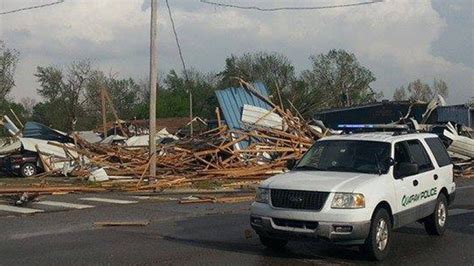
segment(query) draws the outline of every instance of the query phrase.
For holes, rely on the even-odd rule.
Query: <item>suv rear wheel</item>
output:
[[[288,240],[281,239],[277,239],[264,236],[259,236],[261,243],[265,246],[271,249],[280,250],[284,248],[287,245],[288,241]]]
[[[35,164],[31,163],[26,163],[22,165],[20,169],[20,174],[24,177],[29,177],[34,176],[37,172],[38,169],[37,168]]]
[[[440,236],[444,234],[447,217],[448,215],[447,202],[446,198],[444,194],[440,194],[438,197],[435,210],[431,215],[425,218],[425,222],[424,223],[425,229],[429,235],[431,235]]]
[[[387,211],[383,208],[377,209],[372,219],[369,234],[363,246],[361,247],[361,251],[367,254],[371,259],[378,260],[382,260],[386,257],[389,252],[391,239],[391,232],[392,228],[391,221],[390,217]]]

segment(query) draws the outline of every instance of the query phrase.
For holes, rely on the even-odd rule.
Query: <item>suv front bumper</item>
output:
[[[282,226],[277,225],[274,220],[279,218],[264,217],[252,215],[250,221],[252,227],[258,235],[274,238],[292,240],[290,239],[299,240],[303,238],[316,239],[321,239],[342,244],[363,244],[368,235],[370,228],[370,221],[364,222],[308,222],[313,224],[317,224],[316,228],[312,229],[304,228],[300,227]],[[309,221],[290,220],[297,223],[304,223]]]

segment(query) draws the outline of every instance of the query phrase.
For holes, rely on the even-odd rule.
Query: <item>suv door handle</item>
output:
[[[413,180],[413,185],[416,186],[418,185],[418,181],[417,180]]]
[[[433,177],[435,181],[436,180],[438,179],[438,175],[436,174],[435,173]]]

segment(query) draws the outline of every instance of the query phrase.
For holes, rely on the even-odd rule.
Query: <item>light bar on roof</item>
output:
[[[339,123],[338,128],[343,129],[392,129],[405,130],[409,129],[408,125],[404,125],[384,124],[340,124]]]

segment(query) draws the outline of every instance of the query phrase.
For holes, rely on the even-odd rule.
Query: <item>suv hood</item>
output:
[[[298,190],[315,191],[338,192],[353,192],[355,188],[362,184],[370,181],[371,179],[379,177],[378,175],[374,174],[355,173],[345,172],[320,171],[291,171],[286,173],[274,176],[262,182],[261,187],[273,189],[281,189]]]

